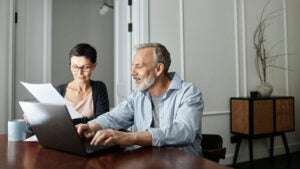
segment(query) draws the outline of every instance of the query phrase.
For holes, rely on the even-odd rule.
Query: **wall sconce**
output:
[[[99,12],[99,14],[104,15],[108,12],[109,12],[109,10],[114,8],[114,1],[113,0],[109,1],[110,0],[104,0],[101,4],[98,10]]]

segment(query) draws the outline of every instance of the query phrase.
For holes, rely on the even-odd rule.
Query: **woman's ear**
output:
[[[93,64],[92,69],[93,70],[96,68],[97,64],[97,62]]]

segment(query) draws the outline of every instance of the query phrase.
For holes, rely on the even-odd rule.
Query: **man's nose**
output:
[[[136,75],[136,73],[134,69],[131,69],[131,74],[132,76]]]

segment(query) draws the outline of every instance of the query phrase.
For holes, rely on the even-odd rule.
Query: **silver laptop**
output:
[[[86,155],[109,151],[115,150],[116,146],[115,145],[103,146],[105,145],[91,146],[89,143],[90,141],[79,136],[74,125],[67,109],[65,105],[51,104],[32,102],[20,102],[19,103],[23,111],[27,117],[31,127],[34,133],[37,137],[40,144],[45,147],[82,155]]]

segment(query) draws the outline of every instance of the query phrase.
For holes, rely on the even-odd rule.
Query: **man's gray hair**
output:
[[[136,48],[136,50],[139,50],[145,48],[153,48],[154,52],[154,59],[156,63],[153,64],[162,63],[164,64],[164,73],[167,74],[171,63],[170,53],[169,52],[164,45],[163,45],[159,43],[145,43],[143,44],[139,44]]]

